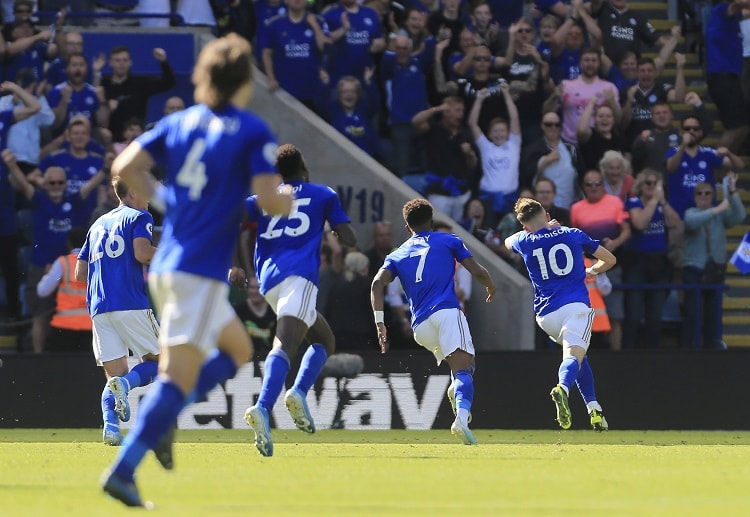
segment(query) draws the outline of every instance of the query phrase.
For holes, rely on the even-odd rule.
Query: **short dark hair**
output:
[[[73,249],[82,247],[85,243],[87,231],[81,227],[73,227],[69,232],[66,238],[67,243],[71,250]]]
[[[655,60],[649,57],[642,57],[637,60],[637,67],[639,67],[645,64],[649,64],[655,67]]]
[[[124,124],[123,127],[125,129],[129,128],[129,127],[134,125],[139,126],[142,130],[145,126],[143,119],[139,117],[135,116],[134,116],[127,119]]]
[[[124,45],[118,45],[114,47],[113,47],[110,52],[110,56],[116,54],[122,53],[124,52],[129,54],[127,55],[130,55],[130,51],[128,47]]]
[[[253,58],[250,44],[243,38],[233,33],[223,37],[213,40],[204,47],[199,56],[192,75],[192,81],[195,86],[194,99],[199,103],[207,105],[210,109],[220,109],[226,106],[237,91],[245,84],[252,80],[252,68]]]
[[[303,175],[303,174],[307,169],[302,154],[298,148],[292,144],[282,144],[277,151],[277,167],[281,175],[285,180]]]
[[[599,58],[601,59],[601,53],[599,49],[591,47],[586,47],[581,50],[581,59],[584,55],[589,54],[594,54]]]
[[[442,221],[434,221],[433,226],[434,231],[447,230],[448,232],[452,232],[452,226],[446,222]]]
[[[417,198],[411,200],[404,204],[402,211],[403,217],[408,226],[412,229],[426,224],[433,218],[433,208],[429,201],[421,198]]]

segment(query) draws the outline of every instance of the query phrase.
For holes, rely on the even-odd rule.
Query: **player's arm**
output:
[[[487,269],[476,261],[473,257],[469,257],[460,262],[468,272],[484,286],[487,292],[486,302],[488,303],[492,301],[496,292],[496,287]]]
[[[343,244],[350,247],[356,247],[357,242],[356,235],[350,223],[342,223],[333,228],[333,232],[338,236],[338,240]]]
[[[515,250],[513,248],[513,244],[520,234],[524,232],[524,230],[522,230],[506,238],[504,242],[505,247],[507,250],[515,253]]]
[[[608,250],[602,246],[600,244],[597,249],[592,255],[599,260],[587,269],[586,270],[587,275],[594,276],[613,268],[617,261],[616,257]]]
[[[156,247],[153,246],[150,240],[145,237],[136,237],[133,241],[133,247],[136,260],[143,265],[149,265],[156,251]]]
[[[257,195],[257,202],[261,209],[270,215],[288,215],[291,210],[293,198],[291,187],[287,185],[282,189],[278,188],[281,183],[281,175],[273,173],[261,173],[252,177],[252,192]]]
[[[382,353],[387,353],[389,345],[387,337],[387,331],[384,322],[384,297],[385,287],[394,279],[391,273],[388,269],[382,268],[376,274],[371,286],[371,304],[373,309],[380,347]]]
[[[2,150],[2,158],[8,169],[13,182],[13,186],[25,196],[29,200],[34,196],[35,188],[27,179],[19,167],[17,163],[15,155],[8,149]]]
[[[163,201],[154,203],[153,197],[157,190],[158,183],[149,171],[154,164],[154,160],[149,152],[143,148],[139,142],[135,141],[130,144],[117,156],[112,164],[111,172],[113,177],[120,177],[127,186],[144,199],[151,200],[152,205],[159,211],[164,211]]]
[[[16,122],[24,120],[32,116],[41,110],[41,105],[38,99],[34,95],[18,85],[10,81],[6,81],[0,85],[0,89],[10,92],[18,96],[18,98],[22,101],[23,105],[13,109],[13,114]]]
[[[76,263],[75,270],[74,274],[77,281],[82,282],[86,282],[88,273],[88,261],[78,259]]]

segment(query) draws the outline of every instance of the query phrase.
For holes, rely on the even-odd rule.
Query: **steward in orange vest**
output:
[[[50,322],[51,332],[47,339],[46,350],[54,352],[62,351],[69,352],[90,352],[92,344],[92,322],[87,307],[86,298],[87,286],[85,282],[80,282],[75,279],[75,269],[78,251],[85,241],[86,233],[82,228],[75,227],[70,230],[67,238],[70,254],[58,257],[48,273],[58,277],[56,300],[56,311]],[[40,285],[51,280],[47,275],[40,281]]]
[[[596,278],[586,276],[585,282],[588,292],[591,306],[595,312],[592,328],[592,332],[609,332],[611,328],[610,320],[607,314],[606,307],[602,294],[598,287]],[[591,267],[594,262],[585,256],[584,261],[586,268]]]

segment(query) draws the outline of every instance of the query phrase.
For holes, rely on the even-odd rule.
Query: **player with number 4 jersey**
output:
[[[171,436],[179,413],[193,398],[192,393],[206,393],[209,388],[230,378],[252,357],[252,344],[244,326],[235,314],[228,300],[229,288],[226,279],[243,214],[243,202],[250,188],[257,194],[260,206],[270,214],[289,214],[293,197],[288,189],[278,189],[281,179],[275,171],[276,142],[267,124],[258,116],[245,110],[253,95],[251,44],[238,35],[231,34],[212,41],[202,48],[193,72],[195,106],[164,118],[128,146],[113,162],[112,172],[143,198],[166,207],[164,231],[149,273],[150,291],[161,319],[159,377],[141,402],[139,414],[110,472],[104,473],[103,490],[128,506],[147,506],[141,499],[134,481],[134,472],[148,451],[153,449],[158,461],[167,469],[172,469]],[[165,170],[165,185],[159,186],[149,171],[156,163]]]
[[[487,270],[475,260],[460,238],[453,234],[433,231],[433,207],[426,199],[413,199],[405,204],[402,210],[404,219],[412,236],[397,249],[386,257],[383,265],[374,278],[371,289],[371,300],[382,353],[388,350],[387,331],[384,322],[384,287],[397,277],[400,281],[411,308],[413,329],[416,342],[434,354],[439,365],[444,359],[450,367],[452,380],[447,393],[456,417],[451,427],[451,433],[459,437],[464,444],[471,445],[477,443],[468,426],[470,420],[474,391],[473,379],[475,350],[467,322],[455,292],[455,263],[460,262],[487,290],[487,302],[492,301],[496,288]]]
[[[331,187],[308,183],[309,174],[301,153],[294,145],[286,144],[279,147],[277,165],[286,186],[291,188],[295,198],[289,215],[285,217],[265,215],[254,195],[246,200],[249,219],[258,223],[255,253],[255,268],[261,291],[277,316],[277,329],[272,348],[265,361],[262,387],[257,403],[246,410],[245,419],[255,432],[255,445],[262,456],[272,456],[273,452],[269,415],[284,386],[291,362],[296,356],[299,346],[306,335],[311,344],[304,353],[294,384],[284,395],[285,404],[298,428],[307,433],[315,433],[315,425],[306,401],[308,392],[318,377],[327,359],[335,350],[335,341],[330,327],[316,307],[320,261],[320,248],[326,221],[342,243],[353,247],[357,242],[348,217],[341,206],[338,196]]]
[[[556,342],[562,346],[562,360],[558,373],[558,383],[552,390],[550,394],[556,406],[557,420],[562,429],[569,429],[573,423],[568,402],[569,389],[575,382],[587,406],[592,428],[598,431],[608,430],[608,425],[596,396],[592,371],[586,355],[589,345],[594,317],[585,283],[586,275],[595,276],[606,271],[616,264],[614,255],[579,229],[561,226],[555,221],[550,221],[549,216],[540,203],[528,198],[522,198],[517,201],[514,209],[523,229],[505,240],[506,248],[521,255],[527,268],[534,290],[534,308],[538,325]],[[587,269],[584,262],[584,252],[599,260]]]

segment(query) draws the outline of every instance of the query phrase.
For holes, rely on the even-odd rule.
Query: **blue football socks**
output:
[[[581,363],[580,368],[576,382],[579,391],[585,403],[587,404],[593,401],[596,401],[596,397],[593,372],[588,361],[587,357],[584,357]]]
[[[313,385],[317,379],[328,357],[326,349],[323,345],[315,343],[308,347],[302,358],[299,370],[295,380],[294,387],[306,395]]]
[[[119,420],[115,411],[115,400],[114,395],[107,385],[105,384],[101,397],[101,405],[104,425],[109,424],[115,428],[119,428]]]
[[[474,393],[473,377],[471,371],[467,370],[458,370],[455,374],[454,382],[456,406],[457,409],[464,409],[470,412],[473,401]]]
[[[155,447],[175,422],[184,405],[185,397],[177,385],[169,381],[158,379],[153,386],[143,398],[139,406],[139,415],[133,428],[128,434],[113,467],[113,472],[125,480],[132,482],[135,470],[147,452]]]
[[[559,384],[565,387],[567,393],[569,394],[569,389],[577,379],[579,371],[579,365],[577,359],[574,357],[566,357],[561,362],[558,373]]]
[[[195,388],[186,399],[185,405],[189,405],[197,400],[203,400],[211,390],[224,381],[233,377],[237,371],[237,367],[231,356],[220,350],[216,349],[211,353],[202,366]]]
[[[258,404],[270,412],[278,398],[285,385],[285,381],[290,368],[290,360],[287,354],[281,349],[275,349],[269,353],[264,364],[264,374]]]
[[[128,382],[130,389],[148,385],[155,379],[158,371],[158,361],[145,361],[135,365],[123,378]]]

